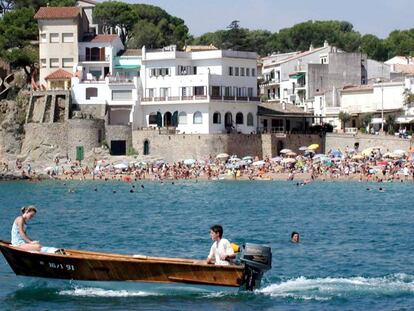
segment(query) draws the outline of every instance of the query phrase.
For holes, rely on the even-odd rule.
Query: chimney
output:
[[[282,101],[282,109],[285,110],[286,110],[286,102],[284,101]]]
[[[309,51],[313,51],[314,49],[313,44],[311,44],[309,48]]]
[[[323,47],[328,47],[329,45],[328,41],[326,40],[325,39]]]

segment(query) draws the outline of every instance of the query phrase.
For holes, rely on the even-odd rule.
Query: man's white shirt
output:
[[[229,265],[229,261],[219,259],[221,258],[219,257],[233,255],[234,253],[233,249],[230,243],[227,239],[222,238],[220,241],[215,241],[211,247],[210,252],[208,258],[214,258],[215,264],[218,265]]]

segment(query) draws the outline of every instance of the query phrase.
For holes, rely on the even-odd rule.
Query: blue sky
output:
[[[265,29],[274,32],[286,27],[290,27],[297,23],[309,20],[344,20],[350,22],[354,25],[354,29],[363,34],[373,34],[381,38],[387,37],[390,32],[397,29],[407,29],[414,28],[414,0],[288,0],[202,0],[128,0],[132,3],[144,3],[159,6],[172,15],[182,18],[190,29],[190,33],[197,36],[203,33],[226,28],[232,20],[239,20],[242,27],[253,29]]]

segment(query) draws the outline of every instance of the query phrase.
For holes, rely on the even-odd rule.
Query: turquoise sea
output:
[[[39,211],[29,226],[28,235],[49,246],[160,256],[206,258],[210,247],[209,226],[217,222],[224,226],[224,234],[229,240],[240,243],[247,242],[270,244],[273,251],[273,268],[266,276],[262,289],[252,293],[197,293],[176,291],[169,293],[146,292],[123,289],[110,290],[74,285],[68,282],[56,283],[40,279],[36,280],[16,277],[1,255],[0,262],[0,310],[270,310],[412,310],[414,305],[414,224],[414,183],[381,184],[349,182],[320,182],[299,186],[292,182],[221,182],[143,182],[129,184],[111,181],[87,182],[74,181],[66,183],[62,182],[25,182],[0,183],[0,238],[9,240],[12,223],[23,205],[36,204]],[[290,234],[294,229],[301,234],[301,243],[297,245],[289,242]],[[69,187],[76,189],[74,193],[68,193]],[[385,192],[379,192],[379,187],[385,188]]]

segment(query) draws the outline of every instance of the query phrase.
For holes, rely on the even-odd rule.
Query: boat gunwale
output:
[[[39,256],[63,258],[69,258],[91,260],[102,260],[118,262],[143,263],[164,264],[187,265],[191,266],[208,267],[211,269],[230,270],[239,270],[244,271],[245,267],[244,265],[237,265],[233,264],[229,265],[218,265],[203,263],[200,262],[203,260],[181,258],[165,257],[156,257],[141,255],[143,257],[135,257],[133,255],[86,251],[71,249],[64,249],[67,254],[62,254],[44,253],[24,250],[17,247],[12,246],[10,242],[0,240],[0,246],[8,249],[14,252]]]

